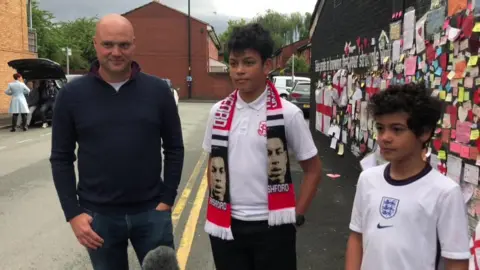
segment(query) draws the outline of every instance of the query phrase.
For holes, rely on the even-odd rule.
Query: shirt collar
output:
[[[103,80],[100,75],[99,72],[100,65],[98,60],[95,60],[91,65],[89,72],[91,74]],[[132,60],[131,67],[132,71],[129,79],[134,79],[139,72],[140,74],[141,69],[140,65],[137,62],[133,61]]]
[[[266,106],[266,98],[267,94],[266,87],[264,91],[256,100],[255,100],[249,103],[247,103],[243,100],[242,99],[238,92],[237,94],[237,98],[236,107],[239,109],[244,109],[242,108],[248,107],[252,108],[255,110],[259,111]]]

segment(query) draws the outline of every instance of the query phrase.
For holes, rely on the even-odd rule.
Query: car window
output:
[[[287,79],[286,82],[286,87],[292,87],[293,85],[293,81],[291,79]]]
[[[310,93],[310,85],[308,84],[297,84],[294,90],[292,91],[297,92],[306,93]]]

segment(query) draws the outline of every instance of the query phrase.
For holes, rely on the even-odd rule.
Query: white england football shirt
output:
[[[230,192],[233,218],[248,221],[268,220],[268,202],[267,181],[268,163],[266,129],[266,110],[267,92],[265,92],[253,102],[247,103],[238,95],[232,126],[229,136],[228,152],[230,176]],[[318,154],[310,131],[301,110],[289,101],[281,98],[285,123],[285,128],[287,143],[289,150],[298,161],[308,160]],[[217,102],[211,109],[203,143],[203,149],[210,154],[213,122],[214,116],[219,107],[221,102]]]
[[[363,235],[363,256],[361,270],[432,270],[436,268],[437,240],[441,243],[441,256],[448,259],[470,259],[467,211],[459,185],[432,168],[428,164],[422,172],[415,176],[401,181],[391,179],[389,169],[389,163],[365,170],[360,174],[353,206],[350,226],[351,230]]]

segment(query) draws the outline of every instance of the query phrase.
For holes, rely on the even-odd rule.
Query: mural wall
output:
[[[330,148],[338,155],[344,155],[347,150],[359,158],[364,168],[384,162],[377,153],[376,134],[373,121],[367,114],[367,104],[370,97],[376,93],[385,89],[390,85],[414,82],[423,83],[432,90],[432,95],[444,101],[444,110],[426,155],[432,166],[461,185],[468,208],[471,233],[477,226],[480,215],[480,190],[478,186],[480,162],[480,142],[479,135],[480,113],[480,77],[479,70],[480,28],[480,1],[476,4],[461,0],[432,1],[430,8],[422,17],[416,17],[414,7],[399,7],[398,11],[393,13],[388,32],[383,30],[377,36],[345,41],[343,57],[315,62],[314,67],[319,80],[315,96],[317,105],[315,129],[331,138]]]

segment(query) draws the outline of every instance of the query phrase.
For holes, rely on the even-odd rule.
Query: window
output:
[[[287,79],[286,82],[286,87],[292,87],[293,85],[293,83],[291,79]]]

